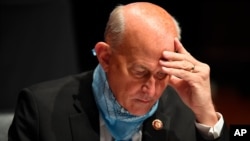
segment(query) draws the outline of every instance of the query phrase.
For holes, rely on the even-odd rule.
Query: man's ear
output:
[[[95,50],[97,58],[100,64],[106,73],[108,71],[109,65],[109,61],[111,53],[111,51],[110,47],[107,43],[103,42],[98,42],[95,46]]]

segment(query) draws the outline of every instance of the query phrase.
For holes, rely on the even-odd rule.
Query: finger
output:
[[[162,55],[165,60],[169,60],[180,61],[184,59],[185,59],[184,55],[182,54],[169,51],[163,51],[163,54]]]
[[[195,65],[194,65],[188,61],[185,60],[181,61],[166,61],[160,60],[160,65],[165,67],[170,68],[182,69],[188,71],[192,71],[190,70],[194,71],[195,67]]]
[[[167,67],[180,68],[178,69],[191,70],[193,67],[194,69],[195,64],[198,64],[198,61],[197,61],[189,54],[190,55],[178,53],[167,51],[163,51],[162,59],[160,60],[160,64]]]
[[[197,76],[194,72],[181,69],[172,68],[162,67],[162,70],[166,73],[170,75],[172,75],[180,79],[182,79],[186,81],[190,82],[194,80],[195,80],[195,79],[198,75]]]
[[[174,40],[175,50],[177,53],[184,54],[187,56],[186,59],[189,59],[187,60],[194,64],[196,64],[198,61],[187,51],[179,40],[180,39],[176,38]]]
[[[174,41],[175,51],[179,53],[189,54],[189,52],[187,51],[177,37],[176,39],[175,37]]]

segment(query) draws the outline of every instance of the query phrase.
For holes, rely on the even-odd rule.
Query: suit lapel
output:
[[[154,115],[147,119],[143,124],[143,131],[142,129],[143,136],[142,140],[145,141],[150,141],[154,140],[161,141],[165,141],[171,138],[172,137],[168,134],[171,134],[169,129],[170,129],[171,113],[168,103],[169,99],[171,101],[170,97],[169,96],[173,93],[170,88],[167,88],[164,92],[159,100],[159,104],[157,110]],[[163,128],[159,130],[156,130],[152,124],[154,120],[159,120],[162,122],[163,126]]]
[[[99,141],[100,139],[100,133],[99,114],[93,94],[92,89],[92,72],[87,74],[80,78],[80,84],[79,93],[76,95],[74,95],[75,102],[74,103],[74,107],[78,112],[78,113],[70,115],[70,120],[71,128],[73,139],[73,141],[86,141],[84,140]]]
[[[170,117],[168,117],[164,114],[158,112],[156,113],[145,121],[143,125],[143,131],[142,129],[143,136],[142,140],[145,141],[150,141],[154,140],[161,141],[166,141],[168,138],[168,134],[170,122]],[[163,124],[163,128],[159,130],[156,130],[152,124],[154,120],[160,120]]]

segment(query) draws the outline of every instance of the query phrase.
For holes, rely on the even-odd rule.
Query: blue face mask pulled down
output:
[[[130,140],[135,133],[139,131],[143,121],[154,114],[158,106],[158,100],[154,105],[149,112],[142,116],[136,116],[131,114],[118,103],[115,98],[109,87],[106,77],[106,75],[104,71],[100,65],[98,65],[94,71],[92,87],[93,89],[95,99],[100,112],[105,124],[113,137],[116,141],[125,141]]]

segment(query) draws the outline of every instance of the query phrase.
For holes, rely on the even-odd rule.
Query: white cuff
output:
[[[222,129],[224,124],[224,120],[222,114],[217,112],[217,114],[219,118],[218,122],[217,122],[213,127],[202,124],[195,122],[195,124],[197,128],[200,132],[202,136],[206,139],[211,139],[209,140],[215,139],[219,137],[220,137]]]

